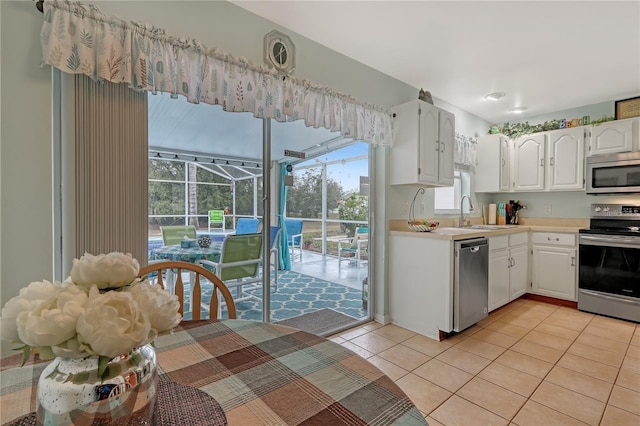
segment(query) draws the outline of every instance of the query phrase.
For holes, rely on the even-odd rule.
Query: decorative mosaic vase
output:
[[[37,394],[38,399],[37,416],[37,425],[89,425],[94,424],[107,425],[151,425],[157,393],[158,374],[155,349],[149,344],[135,349],[129,354],[110,359],[102,381],[98,376],[98,357],[91,357],[76,359],[56,357],[43,371],[38,381]]]

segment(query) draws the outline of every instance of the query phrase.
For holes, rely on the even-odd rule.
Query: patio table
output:
[[[203,259],[215,262],[219,262],[222,249],[223,242],[212,242],[209,248],[196,247],[182,248],[179,244],[159,247],[151,250],[149,257],[150,260],[161,260],[184,261],[193,263],[197,263],[197,261]]]
[[[155,342],[161,382],[178,384],[204,392],[219,404],[229,425],[292,425],[301,424],[334,425],[389,425],[393,424],[428,425],[424,417],[403,391],[387,376],[371,363],[343,346],[322,337],[290,327],[247,320],[205,320],[201,321],[184,321],[170,334],[158,337]],[[44,363],[30,363],[24,367],[20,367],[21,354],[0,360],[2,385],[2,423],[11,422],[22,416],[33,416],[36,406],[36,383]],[[185,413],[170,403],[168,410],[190,418],[175,418],[174,424],[220,424],[207,417],[194,419],[195,413]]]

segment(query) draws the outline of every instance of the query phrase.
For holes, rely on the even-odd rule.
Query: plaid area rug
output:
[[[365,317],[368,312],[363,308],[362,293],[361,289],[355,289],[292,271],[278,271],[278,290],[271,289],[271,321],[275,322],[295,317],[328,308],[352,317],[358,319]],[[236,301],[237,318],[262,321],[262,301],[255,299]],[[202,317],[209,318],[208,308],[204,304],[209,302],[212,292],[212,285],[206,281],[201,284],[203,294],[202,299],[204,303],[201,309]],[[189,291],[188,284],[185,288],[185,319],[190,319],[191,313]],[[249,284],[244,291],[262,300],[262,288],[251,288]],[[222,314],[223,318],[227,316],[226,309],[223,305]],[[235,297],[235,289],[231,289],[232,293]]]

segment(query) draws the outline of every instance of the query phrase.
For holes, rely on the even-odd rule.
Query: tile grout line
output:
[[[561,306],[549,304],[543,304],[543,306],[555,306],[555,308],[547,314],[531,328],[518,326],[507,321],[502,321],[508,324],[522,328],[526,328],[527,332],[520,337],[513,336],[499,331],[487,328],[492,324],[498,321],[507,314],[515,311],[524,307],[530,303],[520,303],[512,308],[504,311],[492,321],[482,326],[475,325],[478,329],[468,334],[461,333],[456,335],[465,336],[461,340],[433,356],[432,356],[404,344],[412,338],[420,334],[413,332],[411,336],[398,341],[390,339],[381,334],[375,332],[384,326],[369,330],[361,335],[372,333],[379,337],[382,337],[393,342],[393,346],[384,350],[375,353],[371,352],[374,355],[405,372],[393,382],[396,382],[410,374],[413,374],[419,378],[428,382],[450,393],[450,395],[428,413],[422,412],[425,418],[430,416],[439,408],[448,401],[455,395],[467,402],[472,404],[490,413],[510,422],[521,412],[523,408],[539,388],[553,370],[557,367],[560,360],[566,355],[573,344],[585,333],[591,335],[587,330],[590,324],[597,325],[593,323],[596,318],[601,318],[596,315],[592,315],[588,322],[579,331],[574,329],[566,328],[566,330],[579,332],[575,337],[569,338],[552,334],[548,332],[537,330],[536,329],[554,314],[560,311]],[[515,413],[510,419],[505,417],[491,410],[465,398],[457,393],[461,389],[485,370],[496,362],[501,355],[508,351],[519,342],[528,340],[524,340],[532,331],[536,331],[547,336],[554,337],[567,340],[571,342],[556,361],[552,363],[543,359],[516,351],[516,353],[534,358],[552,364],[551,368],[547,371],[519,409]],[[451,392],[439,385],[413,372],[452,348],[456,348],[461,351],[489,361],[489,363],[475,374],[455,391]],[[462,348],[456,347],[461,343],[466,341],[484,330],[517,339],[515,342],[506,347],[480,339],[475,340],[499,347],[504,350],[496,358],[492,359],[470,352]],[[425,362],[409,370],[393,361],[384,358],[379,354],[400,345],[405,348],[429,357]],[[616,374],[611,386],[606,402],[596,400],[604,404],[604,408],[599,418],[598,425],[602,422],[611,397],[612,393],[622,369],[622,364],[630,352],[631,343],[626,341],[626,348],[624,352],[622,363],[618,366]],[[588,398],[595,399],[593,397],[560,385],[556,385],[563,389]],[[553,411],[571,418],[581,421],[575,417],[541,403],[540,404]],[[577,355],[571,354],[580,358],[606,366],[613,367],[611,365]],[[524,396],[512,390],[495,383],[488,381],[491,384],[520,396]],[[606,381],[596,377],[573,370],[569,368],[573,373],[580,374],[595,380]],[[584,345],[609,352],[616,352],[606,350],[606,349],[584,343]],[[530,342],[548,348],[554,349],[556,348],[532,341]],[[469,374],[468,372],[446,362],[445,364]],[[639,325],[635,325],[631,338],[632,340]],[[593,334],[594,337],[607,340],[604,337]],[[633,415],[635,414],[623,408],[618,408]],[[565,328],[551,323],[550,325],[560,328]],[[531,375],[528,372],[517,370],[525,374]],[[497,363],[507,367],[514,368],[505,364]],[[360,336],[357,336],[345,341],[350,341]],[[357,343],[351,342],[360,347]]]

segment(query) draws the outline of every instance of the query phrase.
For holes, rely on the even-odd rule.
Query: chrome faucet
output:
[[[461,197],[460,204],[460,210],[459,227],[460,227],[464,226],[464,222],[463,203],[465,198],[468,199],[469,203],[469,212],[473,211],[473,205],[471,199],[472,198],[468,195],[466,194]]]

